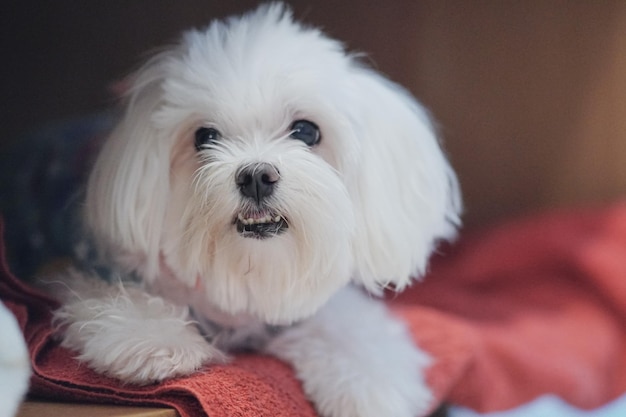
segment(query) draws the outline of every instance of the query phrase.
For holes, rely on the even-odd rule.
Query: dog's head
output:
[[[168,274],[204,293],[208,302],[229,313],[247,312],[272,323],[286,323],[309,315],[351,279],[374,292],[387,285],[401,289],[425,270],[428,258],[438,240],[454,236],[461,202],[456,179],[440,148],[427,113],[406,91],[361,64],[345,52],[341,44],[324,36],[319,30],[295,24],[289,11],[279,4],[269,4],[241,17],[212,23],[206,30],[188,32],[177,45],[153,58],[134,76],[125,115],[102,150],[88,183],[86,221],[102,248],[125,267],[136,271],[148,282]]]

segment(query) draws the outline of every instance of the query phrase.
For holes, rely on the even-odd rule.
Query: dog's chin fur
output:
[[[128,382],[146,383],[188,373],[207,363],[224,360],[225,356],[215,346],[202,343],[197,328],[188,323],[187,305],[200,312],[207,320],[233,328],[260,328],[263,325],[286,325],[299,322],[297,331],[287,330],[270,345],[272,353],[293,363],[309,395],[326,416],[413,415],[418,409],[425,409],[428,389],[424,386],[420,370],[425,364],[400,324],[383,312],[368,296],[347,287],[350,282],[378,294],[386,286],[402,290],[425,271],[428,257],[439,240],[454,237],[462,204],[455,176],[440,148],[427,112],[404,90],[363,65],[334,41],[319,31],[294,22],[288,9],[271,3],[241,17],[213,22],[204,30],[187,32],[179,43],[151,59],[131,80],[124,116],[103,147],[87,184],[85,226],[103,258],[123,274],[141,278],[143,291],[115,286],[94,292],[77,283],[80,290],[62,297],[66,305],[56,315],[65,345],[82,353],[80,357],[97,370]],[[237,179],[242,168],[270,165],[278,177],[272,193],[257,204],[244,195]],[[281,221],[256,234],[237,223],[241,215],[259,210]],[[311,146],[291,137],[293,121],[309,120],[320,128],[321,142]],[[141,320],[156,320],[164,323],[162,335],[144,336],[143,349],[132,349],[133,359],[125,348],[145,332]],[[396,409],[359,403],[381,388],[399,401]],[[222,135],[213,142],[196,147],[194,133],[201,127],[214,128]],[[323,372],[310,367],[326,351],[337,365]],[[355,382],[335,395],[324,386],[330,379]],[[406,386],[422,391],[420,408],[410,399]],[[381,311],[372,320],[359,320],[360,314],[371,308]],[[389,373],[385,361],[367,355],[388,357],[397,373]],[[167,362],[149,352],[171,352]],[[347,358],[362,347],[362,356]],[[120,317],[133,317],[128,325]]]

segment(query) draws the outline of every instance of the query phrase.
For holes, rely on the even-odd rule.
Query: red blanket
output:
[[[427,375],[436,397],[433,408],[445,400],[483,411],[511,408],[544,393],[555,393],[576,406],[590,408],[601,405],[626,391],[626,202],[603,209],[553,213],[506,224],[478,233],[469,234],[445,254],[434,259],[431,272],[425,280],[390,301],[394,311],[408,322],[417,342],[436,359]],[[207,414],[212,417],[233,416],[314,416],[315,412],[305,397],[289,366],[275,359],[258,355],[241,355],[230,365],[208,367],[202,373],[152,386],[139,388],[119,385],[116,381],[97,375],[75,361],[71,352],[59,347],[52,337],[49,320],[53,302],[15,279],[6,269],[4,258],[0,258],[0,296],[18,318],[29,347],[34,369],[31,391],[35,395],[59,399],[113,403],[172,406],[184,417]]]

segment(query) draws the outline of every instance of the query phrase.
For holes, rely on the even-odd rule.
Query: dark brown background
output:
[[[626,1],[492,1],[464,0],[401,1],[311,0],[290,2],[299,18],[326,29],[331,35],[344,40],[351,49],[367,52],[376,68],[407,87],[429,107],[440,122],[446,146],[464,187],[467,223],[475,225],[542,208],[616,199],[626,191]],[[5,1],[0,8],[1,87],[2,143],[10,142],[21,133],[49,121],[84,114],[113,105],[108,86],[137,66],[148,51],[172,40],[185,28],[205,25],[212,18],[242,11],[258,3],[250,0],[211,1],[189,0],[113,0],[99,1],[58,0],[37,2]]]

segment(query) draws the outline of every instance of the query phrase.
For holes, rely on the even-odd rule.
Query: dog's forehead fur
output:
[[[332,100],[328,95],[345,94],[351,88],[346,83],[345,73],[350,70],[353,60],[345,54],[341,44],[323,35],[319,30],[302,26],[293,22],[290,11],[279,4],[270,4],[238,19],[212,22],[205,30],[188,31],[177,48],[165,55],[164,98],[168,106],[184,108],[187,114],[194,113],[206,123],[215,123],[229,135],[241,135],[247,133],[236,131],[242,127],[282,129],[296,117],[315,117],[316,108],[345,100]]]

